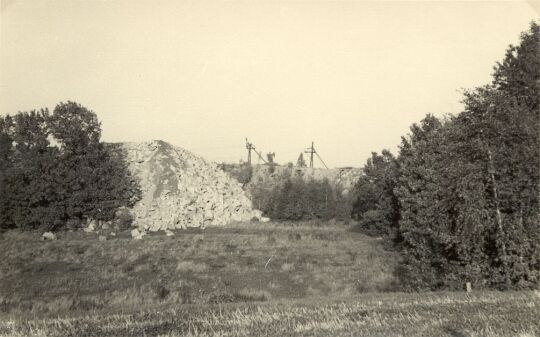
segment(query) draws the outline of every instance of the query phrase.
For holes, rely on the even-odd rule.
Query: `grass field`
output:
[[[540,335],[540,299],[535,292],[495,292],[407,294],[389,291],[399,289],[394,271],[399,259],[398,253],[383,250],[382,241],[350,231],[345,225],[321,225],[305,223],[295,225],[246,223],[224,228],[193,229],[179,232],[173,237],[150,235],[139,241],[132,240],[125,232],[101,242],[95,233],[73,232],[60,233],[58,241],[42,242],[39,233],[7,232],[0,239],[0,336],[263,336],[267,335],[298,336],[533,336]]]

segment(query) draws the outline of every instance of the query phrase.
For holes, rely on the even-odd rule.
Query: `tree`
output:
[[[399,241],[398,225],[399,217],[398,200],[394,193],[398,177],[398,168],[396,158],[387,150],[383,150],[380,156],[375,152],[372,153],[372,157],[368,159],[364,167],[363,172],[354,188],[354,198],[352,211],[352,215],[359,221],[359,225],[363,230],[376,235],[386,235],[391,237],[395,242]]]
[[[55,197],[54,181],[51,174],[58,163],[56,159],[57,152],[55,148],[49,147],[48,132],[46,121],[50,112],[46,110],[35,111],[21,112],[12,117],[8,115],[5,120],[11,126],[3,131],[3,135],[9,156],[4,158],[7,168],[4,172],[2,184],[5,190],[6,199],[3,203],[3,212],[2,227],[7,228],[17,227],[28,228],[40,226],[49,224],[50,214],[56,211],[50,204]]]
[[[132,206],[140,196],[137,184],[131,177],[122,154],[100,142],[101,129],[96,114],[74,102],[59,103],[51,115],[48,110],[23,112],[0,119],[0,186],[2,190],[0,198],[0,227],[5,229],[14,227],[56,229],[63,227],[68,220],[81,220],[88,217],[107,220],[112,219],[116,210],[123,206]],[[54,140],[53,145],[48,141]]]
[[[493,82],[489,85],[464,92],[465,111],[442,123],[430,116],[411,128],[411,135],[403,139],[398,159],[399,179],[395,192],[398,197],[401,217],[399,227],[403,240],[404,261],[401,271],[412,287],[421,288],[460,287],[465,282],[472,282],[475,287],[495,287],[504,289],[531,287],[538,283],[540,264],[539,179],[540,144],[538,132],[540,125],[538,97],[540,78],[539,27],[531,23],[531,30],[521,36],[521,43],[518,47],[510,46],[504,60],[496,66]]]
[[[69,101],[66,103],[61,103],[57,105],[47,121],[50,129],[51,135],[61,144],[63,152],[72,155],[78,155],[87,153],[88,149],[95,147],[100,143],[101,133],[101,125],[95,113],[74,102]]]
[[[49,119],[50,130],[56,141],[61,144],[60,165],[57,172],[59,187],[64,198],[62,204],[63,220],[91,218],[102,220],[112,220],[115,210],[122,206],[132,206],[139,197],[139,193],[130,174],[121,151],[113,146],[108,149],[100,142],[101,132],[101,126],[94,112],[74,102],[68,102],[57,105]]]
[[[14,123],[12,118],[9,115],[5,117],[0,116],[0,229],[12,227],[14,226],[11,213],[12,211],[8,188],[8,183],[10,180],[10,174],[12,166],[12,158],[14,151],[12,134],[13,136],[13,131]]]
[[[477,154],[473,157],[468,157],[469,161],[483,164],[476,164],[482,168],[481,176],[486,186],[483,196],[488,217],[489,231],[486,253],[489,257],[489,278],[492,285],[501,288],[528,287],[538,282],[540,265],[538,257],[540,253],[539,193],[540,177],[538,166],[540,159],[540,141],[538,131],[540,127],[539,107],[540,57],[540,30],[538,24],[532,23],[530,31],[521,35],[521,42],[519,46],[510,46],[503,61],[496,66],[492,84],[465,93],[465,110],[457,119],[456,125],[460,125],[462,129],[471,130],[467,141],[477,143]]]
[[[441,229],[449,224],[447,208],[448,207],[446,191],[443,187],[446,182],[443,176],[445,159],[443,154],[444,136],[443,124],[432,115],[428,115],[420,123],[412,125],[409,137],[402,139],[399,158],[400,173],[395,193],[399,200],[400,214],[399,226],[400,234],[403,238],[404,268],[406,279],[411,279],[415,281],[416,286],[439,287],[445,278],[445,272],[448,266],[444,258],[444,250],[450,238],[439,235]]]
[[[301,175],[296,175],[292,177],[287,173],[281,179],[280,183],[270,188],[265,189],[263,188],[255,189],[256,194],[254,195],[255,205],[264,206],[259,208],[271,217],[275,219],[284,220],[304,220],[319,219],[326,220],[334,218],[342,220],[348,220],[350,213],[349,204],[337,191],[327,179],[319,180],[312,179],[305,181]]]
[[[270,173],[274,173],[275,171],[275,166],[278,165],[274,162],[275,154],[276,153],[269,153],[271,152],[267,153],[267,159],[269,167],[269,171]]]
[[[296,166],[299,167],[305,167],[307,166],[303,156],[303,152],[302,154],[301,152],[297,160]]]

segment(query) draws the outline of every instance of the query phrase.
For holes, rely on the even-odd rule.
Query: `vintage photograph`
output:
[[[540,0],[491,1],[235,0],[0,0],[0,337],[213,337],[346,337],[413,336],[436,337],[540,337]]]

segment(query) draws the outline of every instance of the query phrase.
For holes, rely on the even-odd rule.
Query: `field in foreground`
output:
[[[532,292],[507,293],[484,292],[472,294],[455,293],[402,294],[396,293],[358,295],[347,300],[335,301],[327,299],[293,301],[257,304],[193,305],[167,307],[151,310],[144,310],[135,314],[117,314],[111,315],[95,314],[66,318],[30,319],[8,319],[0,321],[0,336],[116,336],[157,336],[166,337],[189,336],[399,336],[506,336],[532,337],[540,335],[540,299]]]
[[[73,232],[59,233],[59,241],[40,241],[40,233],[7,232],[0,237],[0,336],[276,336],[522,336],[540,336],[540,299],[535,292],[494,292],[405,294],[391,291],[399,288],[394,272],[400,255],[383,249],[381,241],[349,230],[348,226],[311,223],[294,224],[244,223],[225,228],[193,229],[179,232],[173,237],[150,235],[139,241],[132,240],[127,231],[102,242],[95,233]]]
[[[391,290],[396,284],[394,272],[399,257],[397,253],[384,250],[380,241],[348,230],[347,226],[341,224],[318,226],[308,223],[297,225],[246,223],[241,223],[225,228],[192,229],[178,232],[172,238],[161,234],[149,235],[140,240],[132,240],[127,231],[100,243],[96,233],[74,232],[59,233],[58,241],[42,242],[39,233],[6,232],[0,240],[0,313],[15,315],[61,315],[94,311],[107,312],[126,311],[167,304],[215,304],[237,302],[263,302],[282,299],[298,299],[322,296],[334,297],[347,297],[358,293]]]

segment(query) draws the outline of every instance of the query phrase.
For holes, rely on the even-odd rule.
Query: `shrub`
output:
[[[350,201],[339,193],[336,187],[332,186],[327,179],[320,181],[312,179],[306,182],[301,176],[290,177],[290,175],[286,175],[282,178],[282,182],[272,187],[266,187],[262,186],[252,189],[252,193],[255,207],[257,207],[272,218],[280,220],[311,220],[315,219],[326,220],[334,218],[341,220],[347,220],[350,216]]]
[[[122,208],[116,212],[115,222],[117,226],[119,231],[123,231],[131,228],[131,226],[133,222],[133,217],[127,208]]]
[[[0,186],[3,190],[0,194],[0,228],[16,228],[29,229],[38,227],[54,230],[65,228],[84,218],[91,218],[99,220],[112,220],[117,209],[123,206],[131,206],[141,197],[137,184],[131,179],[123,153],[116,153],[100,141],[101,133],[101,126],[95,113],[74,102],[59,103],[51,114],[45,109],[38,111],[20,112],[13,116],[0,117]]]
[[[244,186],[250,182],[252,178],[253,174],[253,169],[250,163],[245,162],[247,163],[233,164],[221,163],[219,166],[221,169],[229,174]]]

